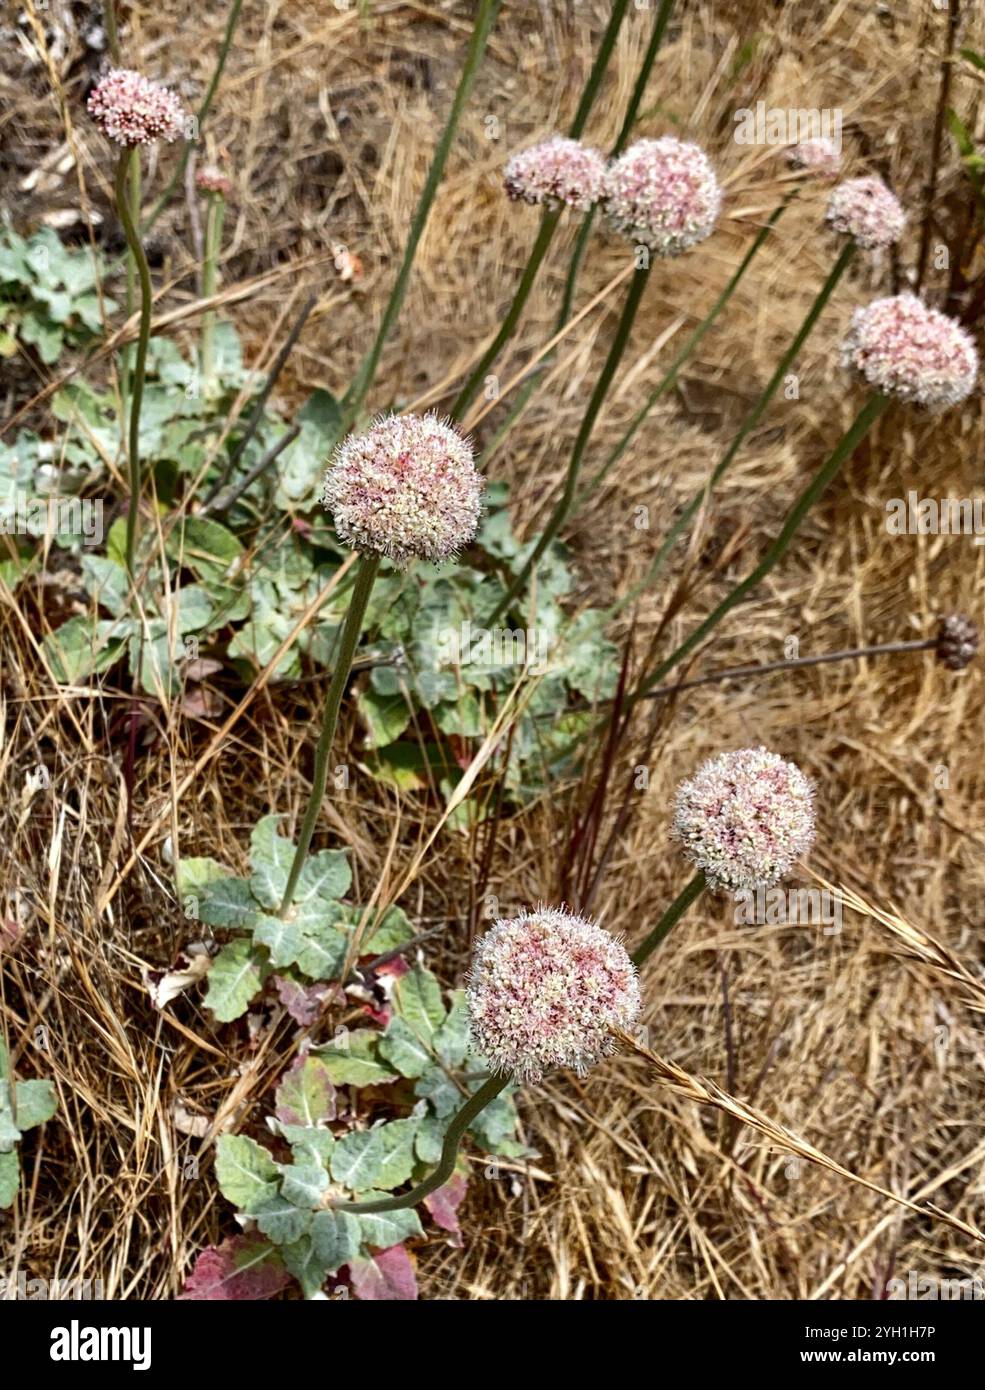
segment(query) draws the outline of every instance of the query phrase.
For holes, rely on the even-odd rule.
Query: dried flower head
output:
[[[217,194],[227,198],[232,190],[232,182],[217,166],[209,165],[197,169],[195,176],[195,183],[199,190],[206,193]]]
[[[148,145],[160,140],[173,142],[183,134],[185,114],[179,98],[173,91],[133,70],[113,69],[91,91],[87,104],[89,112],[105,136],[124,147]]]
[[[803,140],[787,149],[787,160],[791,167],[819,177],[832,179],[837,177],[841,166],[841,154],[834,142],[827,138],[819,137]]]
[[[504,173],[505,190],[511,199],[554,207],[563,202],[587,212],[602,195],[605,167],[603,157],[598,151],[570,138],[557,136],[513,155],[507,163]]]
[[[337,449],[324,481],[322,500],[333,515],[339,537],[356,550],[381,554],[401,565],[417,558],[437,563],[449,558],[474,538],[481,511],[482,479],[475,467],[471,445],[451,424],[430,413],[426,415],[384,416],[377,419],[365,434],[348,436]]]
[[[861,248],[872,250],[889,246],[900,239],[906,222],[906,215],[900,202],[880,178],[863,177],[841,183],[832,191],[825,218],[835,231],[852,237]]]
[[[610,1028],[631,1029],[641,1008],[638,974],[623,945],[599,925],[558,908],[541,907],[511,919],[497,921],[478,944],[468,982],[467,1001],[473,1045],[494,1072],[514,1074],[521,1081],[537,1082],[547,1070],[569,1067],[582,1074],[615,1049]]]
[[[967,615],[955,613],[941,617],[937,637],[937,658],[950,670],[959,671],[965,669],[976,655],[979,645],[979,634],[977,626]]]
[[[674,830],[689,858],[703,871],[710,887],[736,893],[774,886],[810,847],[814,838],[813,784],[796,765],[761,747],[727,752],[704,763],[693,778],[682,783],[677,791]]]
[[[658,139],[643,139],[633,144],[606,171],[604,198],[607,216],[612,226],[631,240],[645,244],[662,256],[676,256],[710,236],[721,208],[721,190],[709,160],[697,145],[665,137]]]
[[[844,364],[878,392],[937,411],[964,400],[974,388],[978,371],[978,356],[972,337],[955,321],[911,294],[906,293],[877,300],[855,311],[842,348]]]

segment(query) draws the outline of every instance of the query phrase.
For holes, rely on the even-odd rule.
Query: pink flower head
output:
[[[693,778],[682,783],[677,792],[673,832],[696,867],[703,871],[710,887],[736,893],[774,886],[810,847],[814,839],[813,783],[793,764],[762,747],[726,752],[704,763]]]
[[[841,165],[841,153],[830,139],[819,137],[801,141],[787,149],[787,159],[792,168],[824,178],[834,179],[838,175]]]
[[[604,198],[607,216],[612,226],[631,240],[645,244],[662,256],[676,256],[710,236],[721,208],[722,192],[708,158],[697,145],[667,137],[637,141],[607,169]]]
[[[337,449],[324,481],[322,500],[333,515],[339,538],[358,551],[379,553],[402,565],[418,558],[440,564],[474,539],[481,511],[482,479],[475,467],[471,445],[451,424],[432,413],[425,415],[381,416],[364,435],[349,435]]]
[[[173,91],[133,70],[113,69],[92,89],[87,103],[89,112],[105,136],[124,147],[148,145],[161,139],[171,143],[181,136],[184,128],[185,114],[179,98]]]
[[[195,176],[195,185],[203,192],[228,197],[232,190],[232,183],[217,166],[209,165],[197,169]]]
[[[611,1028],[631,1029],[640,1011],[640,992],[637,971],[622,944],[602,927],[559,908],[541,908],[496,923],[477,944],[466,995],[473,1046],[495,1073],[511,1073],[520,1081],[537,1082],[548,1069],[571,1068],[582,1074],[615,1049]]]
[[[906,220],[906,215],[899,201],[881,179],[874,177],[864,177],[840,183],[832,192],[825,217],[835,231],[852,237],[860,247],[870,250],[888,246],[898,241],[902,234]]]
[[[602,194],[605,171],[604,159],[600,153],[576,140],[557,136],[513,155],[507,163],[504,173],[504,184],[509,198],[554,207],[563,202],[587,212]]]
[[[930,307],[913,294],[906,293],[877,300],[855,311],[842,348],[844,364],[866,383],[883,394],[939,411],[965,400],[976,384],[979,361],[973,339],[954,319]]]

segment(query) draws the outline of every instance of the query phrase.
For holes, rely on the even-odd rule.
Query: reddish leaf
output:
[[[416,1300],[418,1296],[414,1262],[403,1245],[396,1245],[378,1253],[370,1259],[357,1259],[351,1262],[349,1269],[351,1287],[358,1298],[365,1301],[401,1301]]]
[[[185,1301],[257,1301],[271,1298],[290,1283],[290,1278],[274,1248],[262,1236],[234,1236],[217,1247],[209,1247],[201,1252],[179,1298]]]
[[[280,1001],[292,1018],[302,1026],[310,1026],[319,1018],[325,1003],[331,995],[334,987],[328,984],[316,984],[306,986],[280,975],[274,975],[274,984]]]
[[[465,1196],[467,1187],[467,1178],[463,1174],[456,1172],[446,1184],[425,1198],[424,1202],[434,1221],[442,1229],[450,1233],[452,1246],[461,1247],[463,1243],[457,1215],[457,1210]]]

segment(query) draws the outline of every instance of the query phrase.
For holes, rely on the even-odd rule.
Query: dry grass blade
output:
[[[977,1240],[985,1242],[985,1234],[972,1225],[929,1204],[921,1205],[853,1172],[754,1107],[730,1095],[710,1079],[693,1076],[677,1065],[661,1057],[621,1030],[613,1030],[615,1036],[632,1051],[647,1060],[660,1083],[679,1096],[705,1106],[711,1106],[734,1120],[753,1128],[773,1143],[783,1147],[799,1157],[824,1168],[920,1215],[929,1217]]]

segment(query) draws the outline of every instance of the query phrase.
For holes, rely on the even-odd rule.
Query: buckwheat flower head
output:
[[[477,945],[468,982],[467,1003],[472,1043],[494,1072],[513,1074],[519,1081],[536,1082],[549,1070],[568,1067],[582,1074],[616,1049],[610,1028],[631,1029],[641,1009],[638,973],[622,944],[600,926],[560,908],[541,907],[511,919],[497,921]]]
[[[531,204],[544,204],[552,208],[562,202],[588,212],[602,194],[605,169],[603,157],[598,151],[570,138],[556,136],[513,155],[507,162],[504,173],[504,184],[508,196],[515,201],[521,199]]]
[[[606,171],[604,198],[607,217],[612,226],[631,240],[645,244],[662,256],[676,256],[710,236],[721,208],[722,192],[709,160],[697,145],[667,137],[636,141]]]
[[[695,776],[679,785],[676,799],[674,833],[697,868],[703,871],[710,887],[736,893],[774,886],[813,843],[815,828],[813,783],[794,765],[764,747],[726,752],[702,764]]]
[[[449,558],[474,538],[481,512],[482,479],[475,467],[471,443],[433,412],[426,415],[382,416],[364,434],[348,436],[337,449],[324,480],[322,501],[332,513],[339,537],[357,551],[378,553],[401,565],[417,558],[437,563]]]
[[[213,165],[207,165],[198,169],[195,174],[195,183],[199,190],[208,193],[220,194],[224,197],[228,197],[232,190],[232,182],[219,168]]]
[[[863,177],[842,182],[832,192],[825,217],[834,231],[851,236],[861,248],[871,250],[888,246],[898,241],[905,227],[906,215],[900,202],[880,178]]]
[[[843,363],[879,392],[938,411],[963,401],[974,389],[980,360],[972,338],[958,323],[909,292],[876,300],[855,312],[842,347]]]
[[[172,143],[183,134],[185,114],[179,98],[173,91],[133,70],[113,68],[91,91],[87,104],[89,112],[105,136],[123,147],[149,145],[161,139]]]
[[[803,140],[787,149],[787,161],[793,168],[825,178],[836,178],[841,168],[841,153],[830,139],[819,137]]]

